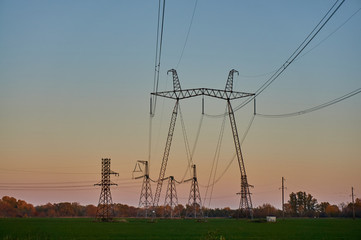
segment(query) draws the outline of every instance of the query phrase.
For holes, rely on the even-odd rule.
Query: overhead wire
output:
[[[71,182],[20,182],[22,183],[16,182],[0,182],[0,185],[14,186],[19,185],[24,185],[22,186],[31,185],[35,186],[38,185],[56,185],[71,184],[88,183],[93,183],[97,181],[73,181]]]
[[[360,12],[361,8],[360,8],[357,10],[349,17],[340,25],[333,31],[324,38],[318,43],[310,49],[303,54],[298,57],[297,60],[298,60],[316,48],[328,39],[341,28],[348,22],[358,13]]]
[[[300,59],[310,52],[312,51],[323,43],[327,40],[340,29],[353,18],[356,14],[360,12],[361,8],[360,8],[357,10],[341,24],[334,30],[320,41],[318,43],[303,54],[298,57],[295,61],[299,60]],[[246,78],[256,78],[269,75],[270,74],[275,73],[277,70],[278,69],[269,72],[253,75],[248,75],[240,73],[239,72],[239,76]]]
[[[232,158],[231,158],[223,172],[218,177],[213,183],[209,185],[209,184],[204,186],[203,184],[202,187],[207,187],[212,186],[219,182],[223,177],[229,169],[231,165],[235,159],[237,155],[235,153]],[[244,133],[240,142],[241,146],[246,138],[255,118],[256,115],[254,113],[247,127],[245,132]]]
[[[242,140],[241,138],[240,145],[242,146],[245,139],[246,139],[246,135],[247,136],[250,129],[254,121],[255,117],[255,115],[252,115],[252,117],[248,125],[246,130],[243,135]],[[221,174],[215,181],[214,184],[218,182],[219,180],[223,178],[223,177],[226,173],[230,167],[237,155],[235,153],[232,158],[229,162],[226,168],[225,169]]]
[[[84,188],[80,188],[66,189],[56,189],[52,188],[44,189],[24,188],[1,188],[0,186],[0,190],[5,191],[46,191],[44,190],[49,191],[76,191],[93,190],[97,190],[93,188],[95,187]]]
[[[220,152],[223,138],[225,126],[225,121],[226,117],[224,117],[222,123],[218,139],[215,153],[213,158],[212,165],[208,181],[207,185],[204,199],[204,203],[206,203],[208,194],[209,187],[211,187],[210,194],[208,202],[208,206],[210,206],[213,193],[214,186],[215,182],[215,177],[217,173],[218,164],[219,160]],[[210,182],[213,177],[213,182],[211,185]],[[225,111],[227,112],[227,106]]]
[[[178,67],[181,61],[187,44],[189,36],[193,22],[194,17],[198,1],[199,0],[195,0],[195,2],[192,15],[190,23],[188,29],[186,37],[181,53],[180,57],[176,66],[175,69],[178,69]]]
[[[254,75],[247,75],[239,73],[238,75],[245,78],[256,78],[266,76],[276,72],[278,70],[275,70],[267,72]]]
[[[336,4],[341,0],[337,0],[327,12],[314,28],[297,48],[285,62],[266,82],[262,84],[260,88],[254,93],[254,95],[248,98],[238,106],[234,108],[234,111],[238,111],[249,103],[255,98],[259,95],[275,81],[295,60],[303,51],[318,34],[328,22],[334,15],[345,1],[346,0],[342,0],[340,4],[339,3],[335,9]],[[222,117],[224,114],[215,115],[211,115],[207,114],[207,116],[214,117]]]
[[[153,88],[153,92],[158,92],[160,74],[161,58],[163,38],[164,27],[165,9],[165,0],[163,0],[163,4],[161,4],[161,0],[159,0],[158,5],[157,31],[156,43],[155,66],[154,73]],[[149,123],[148,156],[148,164],[150,170],[151,155],[152,143],[151,145],[152,139],[152,119],[154,116],[156,108],[157,100],[157,96],[155,95],[151,95],[150,102],[150,116]]]
[[[189,143],[186,144],[186,149],[188,145],[188,150],[185,150],[190,154],[187,154],[187,156],[189,155],[188,164],[184,174],[181,180],[181,182],[183,182],[187,174],[187,171],[190,175],[190,176],[192,175],[191,170],[192,169],[191,167],[193,163],[193,159],[195,151],[198,141],[203,121],[203,115],[201,115],[200,122],[199,122],[195,140],[193,147],[191,152],[190,153]],[[184,140],[188,142],[187,133],[186,135],[184,120],[183,121],[183,116],[181,115],[182,128],[183,132]]]
[[[182,113],[180,105],[179,107],[179,112],[182,128],[183,137],[186,150],[187,159],[188,163],[188,166],[186,172],[191,170],[190,169],[190,168],[193,163],[192,162],[191,149],[190,151],[189,143],[188,139],[184,122],[183,116]],[[182,182],[184,180],[186,173],[181,181]]]
[[[257,116],[271,118],[279,118],[290,117],[299,116],[305,114],[322,109],[330,106],[334,104],[338,103],[351,97],[357,94],[361,93],[361,88],[359,88],[342,96],[332,100],[316,106],[300,111],[288,113],[280,114],[264,114],[256,113]]]
[[[260,94],[273,82],[285,71],[288,67],[302,52],[317,35],[323,28],[332,17],[334,15],[344,2],[346,0],[342,0],[342,1],[325,21],[324,20],[331,11],[336,5],[339,0],[337,0],[328,11],[316,26],[311,32],[285,62],[271,78],[267,81],[256,91],[254,96],[252,97],[254,98]],[[242,107],[236,107],[236,111]],[[323,22],[321,26],[319,25]]]
[[[163,4],[161,4],[161,0],[159,0],[158,9],[158,15],[157,30],[156,47],[155,66],[154,79],[153,88],[153,92],[158,92],[159,82],[160,73],[161,61],[162,48],[163,38],[164,27],[165,9],[165,0],[163,0]],[[155,115],[157,95],[151,95],[153,96],[152,100],[152,104],[151,115]],[[162,7],[162,12],[161,9],[161,5]]]
[[[187,161],[188,164],[185,172],[180,182],[183,182],[187,174],[187,171],[190,175],[191,176],[192,175],[191,170],[192,169],[191,167],[193,164],[193,157],[195,152],[199,137],[203,120],[203,115],[201,116],[196,135],[192,151],[190,149],[190,145],[189,143],[185,125],[182,112],[180,106],[179,107],[179,111],[182,128],[182,130],[185,146],[186,147]]]
[[[100,173],[90,172],[69,172],[51,171],[34,170],[20,169],[14,169],[0,168],[0,171],[11,172],[16,172],[31,173],[35,173],[52,174],[75,174],[77,175],[82,174],[87,174],[91,175],[98,174]]]

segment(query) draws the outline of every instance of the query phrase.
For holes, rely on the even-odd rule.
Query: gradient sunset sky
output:
[[[0,4],[0,197],[7,195],[25,200],[36,205],[65,201],[97,205],[101,188],[92,185],[100,181],[101,158],[112,158],[111,169],[121,174],[111,179],[119,186],[112,188],[113,202],[138,206],[141,180],[132,180],[132,173],[136,160],[147,160],[149,151],[149,99],[153,83],[158,5],[158,0],[84,1],[40,1],[2,0]],[[166,8],[159,91],[172,90],[172,78],[165,73],[176,66],[183,89],[202,87],[224,89],[228,73],[233,68],[239,71],[239,76],[235,76],[234,91],[254,92],[283,64],[332,6],[335,1],[265,1],[198,0],[187,44],[178,66],[195,5],[195,0],[180,1],[166,0]],[[361,94],[324,109],[292,118],[264,118],[256,116],[242,147],[248,180],[255,187],[251,190],[254,207],[267,202],[281,208],[281,176],[286,178],[286,194],[302,190],[312,194],[318,200],[337,204],[350,201],[351,185],[357,196],[361,198]],[[361,10],[348,20],[361,6],[361,0],[347,0],[295,62],[257,98],[257,112],[264,114],[279,114],[303,110],[329,101],[361,87]],[[201,195],[204,196],[223,118],[204,117],[193,161],[197,164]],[[174,101],[159,98],[152,126],[150,176],[157,180]],[[225,176],[215,185],[211,204],[208,199],[204,206],[237,208],[239,204],[240,176],[238,165],[235,160]],[[180,118],[178,118],[166,174],[180,180],[186,171],[187,161]],[[201,116],[201,97],[181,101],[181,109],[191,149],[193,147]],[[229,122],[227,118],[216,178],[222,173],[235,152]],[[240,136],[244,133],[253,114],[253,105],[250,104],[235,113]],[[225,102],[205,98],[206,114],[223,114]],[[188,183],[177,185],[179,202],[183,204],[187,201],[190,187]],[[242,100],[232,102],[233,106],[239,105]],[[329,37],[342,23],[346,23]]]

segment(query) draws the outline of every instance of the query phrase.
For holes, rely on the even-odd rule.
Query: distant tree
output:
[[[316,215],[317,203],[317,199],[316,199],[310,194],[306,194],[306,192],[298,191],[300,192],[294,193],[292,192],[290,195],[290,200],[288,201],[290,205],[291,209],[291,212],[292,216],[304,216],[311,217]]]
[[[230,212],[232,212],[230,208],[231,207],[227,207],[223,208],[223,212],[222,210],[223,214],[223,217],[231,217],[232,213]]]
[[[22,217],[30,217],[35,216],[35,213],[36,211],[33,205],[26,202],[22,200],[18,200],[17,203],[17,209],[18,215],[20,215]]]
[[[179,212],[179,216],[182,217],[185,215],[185,208],[182,204],[178,204],[174,209],[174,211],[178,211]]]
[[[356,217],[361,217],[361,200],[360,198],[356,198],[355,203],[355,213]]]
[[[4,196],[0,201],[0,216],[3,217],[30,217],[35,216],[36,212],[34,206],[22,200],[18,200],[12,197],[6,196]]]
[[[327,217],[326,208],[331,205],[330,204],[329,202],[321,202],[318,207],[319,215],[319,217]]]
[[[339,208],[341,212],[341,216],[343,214],[345,206],[346,207],[347,206],[346,203],[343,202],[339,204]]]
[[[297,216],[298,211],[298,207],[297,196],[296,194],[292,192],[289,196],[290,196],[290,200],[288,202],[290,206],[290,212],[291,216]]]
[[[17,202],[15,198],[7,196],[4,196],[0,201],[0,216],[3,217],[15,217],[17,216],[16,205],[17,207]]]
[[[348,203],[343,209],[342,214],[342,216],[347,217],[352,217],[353,215],[353,205],[352,203]],[[356,198],[355,201],[355,207],[354,205],[355,211],[355,216],[359,218],[360,216],[361,218],[361,200],[360,198]]]
[[[293,211],[292,207],[290,203],[285,203],[284,206],[285,216],[287,217],[291,217],[293,213]]]
[[[263,218],[267,216],[276,216],[278,215],[278,211],[275,207],[268,203],[267,203],[253,209],[253,211],[254,217],[259,218]]]
[[[330,217],[336,217],[340,216],[340,212],[341,213],[337,205],[330,205],[326,207],[325,211],[327,216]]]
[[[71,203],[67,202],[61,202],[63,203],[54,204],[59,216],[64,217],[74,217],[76,213],[75,212],[73,208]]]
[[[78,216],[81,217],[85,216],[85,207],[76,202],[72,202],[74,203],[71,203],[71,206],[73,210],[74,214],[74,216]]]
[[[87,205],[85,208],[85,216],[90,217],[95,217],[96,215],[97,207],[93,205]]]

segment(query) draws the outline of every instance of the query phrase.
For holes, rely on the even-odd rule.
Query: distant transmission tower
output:
[[[108,221],[112,219],[113,213],[113,204],[110,190],[110,186],[113,185],[118,185],[116,184],[111,182],[110,179],[110,175],[112,174],[120,176],[118,175],[120,174],[113,171],[110,168],[111,159],[107,158],[103,158],[105,159],[102,159],[102,165],[101,172],[102,178],[100,182],[96,184],[93,185],[97,186],[101,186],[102,187],[96,214],[96,218],[102,221]]]
[[[175,184],[176,181],[173,176],[168,177],[163,179],[164,180],[170,179],[168,181],[168,185],[166,193],[165,201],[164,206],[164,212],[163,216],[172,218],[175,217],[179,217],[180,215],[178,208],[178,201],[176,189]]]
[[[197,216],[199,217],[203,217],[202,205],[201,200],[201,196],[199,190],[196,172],[196,164],[192,165],[193,171],[193,178],[183,181],[185,182],[192,181],[191,183],[191,187],[188,202],[188,207],[190,207],[190,211],[187,210],[186,215],[188,217],[192,217],[197,218]]]
[[[143,178],[143,180],[141,192],[139,200],[139,206],[138,204],[139,209],[137,215],[139,217],[143,217],[147,218],[149,216],[148,212],[150,211],[152,204],[153,200],[151,188],[149,173],[148,161],[144,161],[138,160],[137,163],[136,167],[138,166],[140,170],[140,164],[144,164],[144,173],[142,176],[136,177],[134,178],[137,179]],[[133,172],[135,172],[136,168]]]

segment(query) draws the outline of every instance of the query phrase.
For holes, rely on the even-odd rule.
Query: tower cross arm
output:
[[[154,92],[150,94],[152,95],[173,99],[182,99],[194,97],[199,96],[206,96],[227,100],[232,100],[247,97],[255,95],[252,93],[248,93],[235,91],[223,90],[208,88],[195,88],[193,89],[187,89],[168,91],[158,92]]]
[[[107,183],[109,182],[105,183],[100,182],[93,185],[96,186],[104,186],[102,185],[107,186],[114,185],[118,186],[118,184],[111,182]]]
[[[110,170],[109,174],[115,174],[113,175],[119,176],[119,173],[115,172],[111,170]]]

